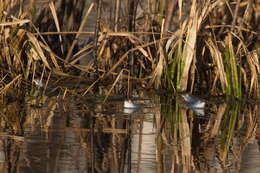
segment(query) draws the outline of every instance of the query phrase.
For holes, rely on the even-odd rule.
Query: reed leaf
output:
[[[54,22],[58,32],[59,32],[61,31],[59,21],[57,15],[57,13],[55,9],[54,3],[51,1],[49,4],[50,9],[54,20]],[[61,35],[59,35],[59,39],[61,48],[62,55],[64,52],[64,50],[63,43]]]
[[[212,3],[208,1],[203,4],[203,8],[197,8],[197,1],[195,0],[192,3],[190,13],[190,20],[188,24],[187,34],[183,50],[182,58],[185,63],[183,69],[181,76],[180,82],[178,83],[178,87],[177,87],[179,91],[186,91],[188,86],[189,74],[193,59],[196,58],[195,55],[197,35],[199,31],[203,21],[211,10],[221,2],[219,1],[215,1],[217,2]],[[189,80],[194,81],[194,77]]]
[[[192,61],[195,55],[195,47],[196,43],[198,22],[197,17],[198,17],[196,13],[193,19],[189,25],[189,28],[187,32],[187,36],[183,50],[182,58],[185,63],[183,69],[179,85],[178,86],[178,90],[181,91],[186,91],[189,78],[189,72]]]
[[[6,92],[10,87],[16,83],[17,83],[18,80],[21,79],[22,75],[19,75],[17,76],[10,82],[4,86],[0,88],[0,94],[2,94]]]
[[[227,78],[224,66],[223,58],[221,53],[217,46],[216,42],[213,40],[209,38],[206,42],[206,44],[210,51],[212,57],[213,63],[217,67],[216,72],[216,76],[214,80],[214,81],[218,81],[219,78],[220,80],[221,86],[223,93],[226,93],[227,91],[228,85]],[[214,84],[212,88],[215,88],[215,84]]]
[[[230,34],[226,39],[225,55],[226,61],[226,69],[227,77],[229,85],[228,94],[233,95],[238,98],[241,98],[242,95],[241,90],[241,76],[237,67],[236,56],[235,58],[234,50],[232,42],[232,38]]]
[[[31,56],[34,60],[38,61],[36,60],[41,60],[45,66],[49,69],[51,69],[51,68],[43,51],[41,45],[40,47],[40,43],[35,37],[35,36],[30,33],[27,33],[27,35],[32,47],[31,47],[30,51],[32,52]]]
[[[163,49],[161,44],[159,44],[159,61],[153,73],[152,78],[150,82],[150,86],[151,84],[155,84],[155,88],[159,88],[159,87],[161,84],[161,79],[163,72],[163,71],[165,64],[165,57]]]
[[[91,12],[94,7],[94,3],[91,3],[91,4],[88,10],[84,16],[84,17],[81,24],[80,25],[80,26],[74,40],[73,41],[70,47],[66,56],[65,61],[69,61],[70,56],[71,58],[72,52],[73,50],[78,40],[77,41],[78,37],[79,39],[80,33],[83,29],[88,20],[89,16]]]
[[[254,96],[255,95],[258,99],[260,96],[258,91],[259,89],[259,83],[258,76],[260,75],[260,71],[259,58],[256,52],[251,52],[253,53],[250,53],[247,57],[248,64],[251,72],[251,79],[249,89],[249,94],[250,96]]]
[[[30,22],[30,20],[28,19],[23,19],[25,20],[20,20],[9,22],[2,22],[1,21],[0,26],[8,26],[19,25],[23,25]]]

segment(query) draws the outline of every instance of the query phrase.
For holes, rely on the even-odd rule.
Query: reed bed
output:
[[[259,105],[252,105],[239,102],[225,103],[212,106],[204,116],[196,114],[196,111],[184,109],[182,106],[177,100],[169,98],[165,98],[165,101],[173,106],[162,106],[162,112],[165,116],[160,121],[165,122],[161,133],[157,133],[164,140],[160,141],[172,149],[171,158],[171,172],[209,172],[217,168],[221,170],[228,170],[232,169],[236,170],[240,170],[242,166],[236,166],[242,164],[241,159],[244,154],[246,147],[253,142],[258,132],[257,129],[259,118],[257,110],[259,109]],[[160,147],[162,144],[158,144]]]
[[[238,0],[228,1],[219,0],[209,1],[198,0],[188,1],[131,1],[126,2],[101,0],[93,2],[78,1],[74,0],[68,1],[59,0],[51,1],[26,1],[14,0],[10,3],[2,0],[0,7],[0,29],[1,93],[11,88],[27,88],[36,79],[49,80],[53,82],[62,80],[68,83],[75,83],[75,79],[86,85],[77,93],[84,95],[90,92],[102,92],[99,90],[109,90],[108,94],[119,93],[130,94],[132,90],[139,87],[150,88],[162,88],[176,92],[191,92],[230,95],[240,99],[244,96],[259,98],[259,81],[258,77],[260,72],[259,61],[259,34],[259,5],[256,1],[248,0],[242,1]]]
[[[23,142],[24,131],[25,127],[40,127],[48,132],[54,121],[54,110],[58,108],[57,97],[38,96],[39,88],[46,94],[51,92],[64,98],[67,94],[84,95],[91,93],[102,95],[106,95],[102,101],[110,98],[106,96],[115,94],[130,95],[134,89],[166,89],[174,93],[183,92],[190,92],[201,94],[232,96],[238,99],[249,97],[253,99],[260,97],[259,84],[259,19],[260,11],[258,2],[250,0],[235,0],[231,1],[217,0],[212,1],[196,0],[189,1],[179,0],[168,1],[164,0],[130,1],[107,0],[87,1],[70,0],[37,1],[31,0],[26,1],[16,0],[8,1],[0,0],[0,59],[1,129],[10,129],[10,135],[1,134],[1,136]],[[208,172],[212,165],[219,164],[223,169],[227,169],[234,164],[230,163],[231,157],[235,163],[239,162],[236,156],[240,155],[256,130],[258,105],[248,106],[242,103],[235,102],[224,103],[213,107],[214,116],[199,118],[191,111],[184,110],[180,105],[179,100],[171,97],[161,109],[156,111],[156,124],[157,128],[156,139],[158,151],[163,151],[164,144],[173,148],[171,155],[173,171],[181,169],[185,172],[198,171],[204,171]],[[86,102],[79,104],[71,100],[65,107],[60,106],[58,111],[67,115],[62,117],[66,123],[71,111],[64,110],[72,104],[82,112],[72,112],[86,117],[84,131],[88,133],[81,136],[88,158],[88,166],[94,172],[94,138],[103,145],[102,132],[110,135],[113,146],[113,162],[111,168],[123,170],[125,158],[129,148],[131,122],[124,120],[116,122],[113,116],[107,117],[101,113],[103,104],[92,104],[95,100],[91,99],[92,103],[86,106]],[[162,166],[157,170],[163,170],[163,161],[162,152],[158,152],[157,158]],[[109,154],[98,156],[105,162],[109,159]],[[60,99],[58,104],[62,105],[67,99]],[[232,151],[233,147],[240,148]],[[214,159],[218,162],[211,163]]]

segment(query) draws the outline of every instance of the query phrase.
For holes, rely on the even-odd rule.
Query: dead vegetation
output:
[[[89,92],[96,92],[104,88],[109,89],[109,94],[120,92],[129,93],[138,86],[149,88],[164,88],[177,92],[207,92],[214,95],[223,94],[240,98],[244,95],[251,97],[259,97],[259,81],[258,77],[260,72],[258,47],[259,43],[259,2],[251,0],[240,1],[242,0],[226,1],[221,0],[209,1],[198,0],[188,1],[168,1],[164,0],[134,1],[125,2],[116,0],[112,1],[100,0],[93,2],[78,1],[74,0],[38,1],[29,0],[25,1],[12,0],[11,3],[2,0],[0,4],[0,29],[1,93],[10,88],[23,87],[25,83],[31,83],[35,79],[57,81],[57,80],[73,84],[75,79],[86,86],[78,92],[83,95]]]

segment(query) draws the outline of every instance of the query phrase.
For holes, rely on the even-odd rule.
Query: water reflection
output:
[[[259,137],[258,118],[259,106],[246,104],[245,102],[234,102],[224,101],[220,104],[212,102],[211,106],[204,110],[203,117],[192,109],[186,109],[182,100],[174,97],[162,97],[154,95],[145,97],[150,99],[135,99],[136,104],[144,104],[149,106],[130,112],[124,112],[124,98],[114,98],[105,103],[101,99],[93,97],[70,97],[63,99],[59,96],[25,97],[24,101],[20,100],[9,102],[2,102],[1,110],[0,155],[0,172],[6,173],[13,172],[27,173],[32,172],[60,172],[65,173],[86,172],[214,172],[256,172],[260,169],[259,146]]]

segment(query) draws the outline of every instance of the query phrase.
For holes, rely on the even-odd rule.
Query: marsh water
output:
[[[233,99],[208,97],[204,97],[207,102],[206,108],[200,111],[187,109],[184,105],[183,100],[177,95],[158,95],[154,93],[138,93],[133,99],[134,103],[144,104],[141,108],[133,110],[126,110],[123,106],[125,98],[120,96],[112,96],[108,98],[95,96],[65,96],[61,95],[49,96],[27,96],[23,98],[5,98],[1,108],[0,172],[5,173],[17,172],[22,173],[45,173],[49,172],[66,173],[107,172],[147,172],[152,173],[173,172],[260,172],[260,160],[259,143],[260,131],[258,126],[259,108],[258,102],[246,100],[240,101]]]

